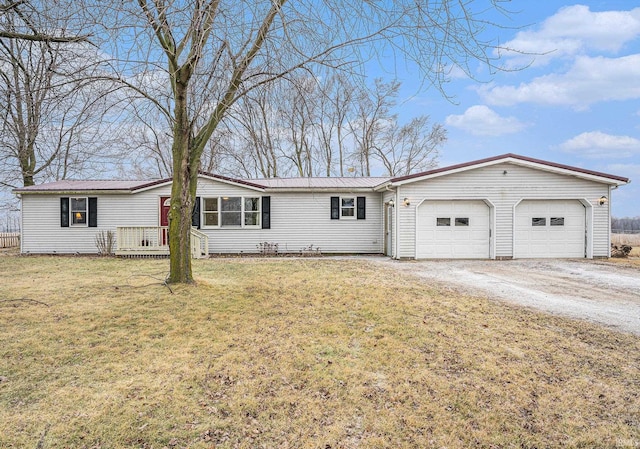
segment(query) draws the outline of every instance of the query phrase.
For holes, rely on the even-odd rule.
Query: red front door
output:
[[[168,227],[169,225],[170,197],[160,197],[160,227]],[[168,229],[162,229],[161,231],[162,239],[161,237],[162,243],[165,246],[168,242]]]

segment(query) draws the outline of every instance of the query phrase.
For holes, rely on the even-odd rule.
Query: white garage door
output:
[[[417,213],[417,236],[416,254],[417,258],[490,258],[490,209],[484,201],[478,200],[469,201],[455,200],[453,201],[425,201],[419,207]]]
[[[515,257],[520,258],[581,258],[585,257],[586,208],[578,200],[524,200],[516,207],[515,228]]]

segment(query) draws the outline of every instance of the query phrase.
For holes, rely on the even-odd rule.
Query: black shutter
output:
[[[192,226],[198,228],[196,229],[200,229],[200,197],[196,197],[192,213]]]
[[[88,200],[88,226],[91,227],[97,227],[97,197],[89,197]]]
[[[262,229],[270,229],[270,196],[263,196],[262,199],[262,213]]]
[[[69,198],[67,197],[63,197],[61,198],[60,199],[60,211],[61,227],[69,227]]]
[[[340,201],[339,197],[331,197],[331,215],[330,217],[332,220],[341,218],[340,217]]]
[[[357,197],[357,218],[358,220],[367,218],[366,217],[366,197]]]

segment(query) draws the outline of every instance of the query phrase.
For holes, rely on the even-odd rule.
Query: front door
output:
[[[168,229],[166,229],[169,225],[170,197],[160,197],[160,226],[164,228],[161,231],[161,239],[162,245],[166,245],[168,242]]]

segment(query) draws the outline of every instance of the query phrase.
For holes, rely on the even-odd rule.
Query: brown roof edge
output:
[[[199,175],[203,175],[215,179],[219,179],[224,181],[231,182],[252,187],[261,189],[265,189],[266,187],[262,185],[252,183],[244,180],[232,178],[220,175],[217,175],[202,171],[199,171]],[[173,178],[164,178],[166,179],[156,180],[143,185],[141,185],[131,189],[133,191],[144,189],[169,182],[171,182]]]
[[[548,161],[523,156],[511,153],[501,155],[487,158],[435,169],[415,174],[394,178],[390,182],[397,182],[445,172],[501,160],[510,158],[538,164],[577,172],[585,174],[607,178],[626,183],[631,181],[627,178],[601,172],[594,171]]]
[[[265,189],[268,187],[266,186],[254,183],[241,179],[233,178],[225,176],[219,175],[214,174],[202,171],[199,171],[199,174],[210,177],[216,179],[239,184],[261,189]]]
[[[136,190],[144,189],[172,181],[172,178],[165,178],[163,179],[162,179],[151,181],[145,184],[131,188],[131,192],[138,191]]]

